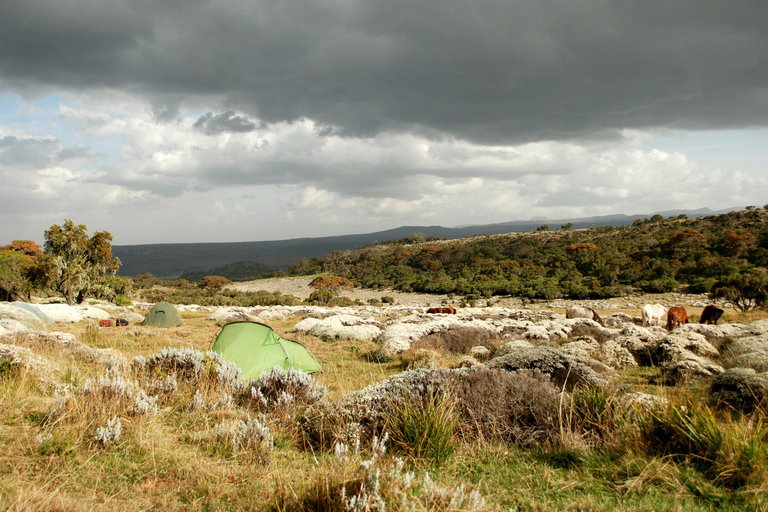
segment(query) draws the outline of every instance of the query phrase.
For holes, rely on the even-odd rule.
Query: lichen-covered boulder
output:
[[[311,318],[307,318],[296,324],[292,330],[294,332],[304,332],[325,339],[352,339],[370,341],[376,340],[382,334],[382,328],[380,323],[372,318],[368,318],[352,315],[335,315],[323,319]]]
[[[600,359],[601,353],[600,345],[597,340],[590,336],[582,336],[562,345],[560,349],[561,352],[576,358],[587,359]]]
[[[601,350],[602,356],[600,360],[612,369],[622,369],[630,367],[639,366],[636,360],[629,350],[613,340],[606,340],[601,346]]]
[[[480,361],[485,361],[490,357],[491,353],[490,349],[484,346],[475,346],[470,349],[470,355],[476,359]]]
[[[738,337],[743,335],[744,326],[741,324],[722,324],[716,325],[693,323],[688,323],[677,328],[676,332],[682,334],[692,332],[702,335],[712,344],[719,347],[725,339],[730,338]]]
[[[534,346],[533,344],[527,341],[523,340],[513,340],[505,343],[500,347],[496,351],[493,355],[493,358],[502,357],[522,348],[529,348]]]
[[[738,339],[729,345],[724,353],[731,357],[737,357],[746,354],[758,352],[768,353],[768,335],[757,336],[753,335],[749,335]]]
[[[406,370],[431,369],[436,369],[441,367],[441,360],[442,358],[440,354],[432,350],[426,349],[419,349],[414,351],[412,355],[405,360],[406,366]]]
[[[536,370],[549,375],[555,386],[571,389],[578,384],[584,384],[592,386],[604,386],[608,381],[601,376],[589,365],[551,347],[539,346],[534,347],[521,349],[505,356],[491,359],[486,366],[492,369],[500,369],[508,371],[529,370]]]
[[[740,355],[732,360],[731,366],[735,368],[750,368],[759,373],[768,372],[768,351],[756,351]]]
[[[703,379],[708,379],[723,373],[723,367],[714,363],[708,359],[687,350],[681,350],[673,353],[672,357],[662,367],[665,382],[670,385],[675,385]]]
[[[768,374],[759,374],[754,369],[738,368],[732,368],[717,376],[712,382],[709,389],[711,401],[717,405],[724,405],[748,412],[752,411],[757,405],[768,400]]]
[[[257,321],[257,318],[253,312],[253,311],[247,308],[233,307],[222,307],[213,312],[208,319],[215,322],[217,325],[222,326],[231,323],[241,321]]]
[[[625,313],[618,312],[610,315],[604,316],[602,318],[605,327],[613,329],[619,329],[623,328],[626,324],[632,325],[636,324],[638,319],[641,321],[638,317],[633,317]]]
[[[477,366],[483,366],[483,363],[479,362],[473,357],[469,355],[463,356],[450,367],[454,369],[459,368],[469,368]]]
[[[689,352],[701,357],[710,358],[716,358],[720,355],[718,350],[708,341],[704,335],[695,332],[678,330],[670,334],[663,339],[658,347],[663,361],[671,361],[677,358],[677,354]]]

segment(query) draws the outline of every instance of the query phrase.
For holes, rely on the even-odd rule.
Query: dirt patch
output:
[[[713,303],[724,309],[730,307],[721,301],[713,302],[704,294],[667,293],[659,294],[632,295],[600,300],[578,300],[556,299],[548,301],[531,301],[513,297],[500,297],[482,298],[476,301],[477,307],[488,307],[492,306],[516,309],[550,309],[561,313],[573,306],[583,306],[593,308],[602,315],[623,312],[639,317],[641,305],[659,303],[668,307],[675,305],[686,307],[697,321],[704,306]],[[357,288],[352,291],[344,291],[340,295],[367,304],[369,299],[380,300],[384,297],[393,297],[395,305],[426,307],[444,305],[461,305],[463,297],[438,294],[407,293],[390,289],[378,290]],[[271,278],[234,283],[226,288],[244,291],[255,291],[262,290],[274,293],[278,291],[287,295],[292,295],[301,300],[308,298],[313,290],[309,284],[315,276]]]
[[[339,294],[353,300],[357,299],[367,304],[369,299],[375,299],[380,300],[384,297],[392,297],[396,305],[421,306],[433,306],[443,304],[459,304],[462,300],[456,297],[450,298],[446,295],[423,294],[417,293],[406,293],[390,289],[380,290],[357,288],[352,291],[344,291]],[[270,278],[244,282],[236,282],[226,288],[242,291],[257,291],[261,290],[273,293],[277,291],[287,295],[292,295],[299,299],[306,299],[314,290],[308,285],[316,276],[304,276],[300,277]]]

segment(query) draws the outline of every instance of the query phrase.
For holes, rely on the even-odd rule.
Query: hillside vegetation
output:
[[[568,298],[575,299],[595,299],[619,296],[631,291],[658,293],[680,290],[696,293],[727,294],[729,288],[746,288],[756,281],[764,288],[768,261],[768,210],[750,208],[744,211],[692,219],[683,216],[665,219],[658,215],[648,220],[637,220],[633,226],[617,227],[609,226],[570,231],[567,225],[554,232],[544,225],[537,232],[474,237],[457,240],[433,240],[419,241],[418,237],[385,244],[368,246],[350,251],[338,251],[323,257],[301,260],[289,269],[288,275],[331,274],[348,278],[358,286],[374,288],[392,287],[402,291],[459,294],[471,297],[509,295],[538,299]]]

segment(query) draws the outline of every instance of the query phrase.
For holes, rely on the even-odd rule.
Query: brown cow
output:
[[[436,307],[434,308],[429,308],[427,311],[428,314],[456,314],[456,309],[452,307]]]
[[[684,307],[674,306],[669,308],[667,315],[667,326],[668,332],[679,326],[688,323],[687,313]]]
[[[709,305],[704,308],[700,320],[700,324],[713,324],[717,325],[717,322],[724,313],[723,309],[720,309],[713,305]]]

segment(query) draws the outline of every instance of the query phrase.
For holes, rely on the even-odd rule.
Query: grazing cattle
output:
[[[110,320],[102,320],[99,322],[99,326],[102,327],[113,327],[113,322]]]
[[[577,318],[586,318],[591,319],[598,323],[599,325],[604,326],[604,324],[602,320],[599,316],[593,309],[585,307],[580,307],[576,306],[578,307],[573,307],[567,310],[566,314],[566,318],[570,319]]]
[[[722,309],[720,309],[713,305],[709,305],[704,308],[700,320],[700,324],[713,324],[717,325],[717,322],[724,312]]]
[[[670,331],[679,326],[688,323],[687,313],[684,307],[673,306],[675,307],[670,307],[667,313],[667,330]]]
[[[452,307],[437,307],[433,308],[429,308],[426,313],[433,314],[456,314],[456,309]]]
[[[665,318],[667,315],[667,308],[660,304],[651,305],[649,304],[644,304],[641,309],[643,327],[655,325],[662,326]]]

